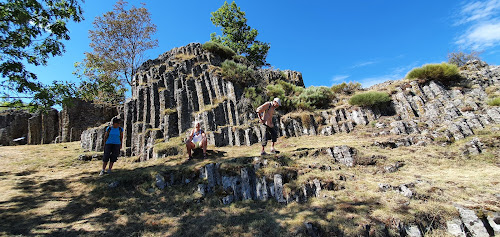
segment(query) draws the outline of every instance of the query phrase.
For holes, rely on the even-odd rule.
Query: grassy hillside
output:
[[[322,191],[322,197],[309,199],[305,204],[293,203],[286,205],[273,201],[245,201],[222,205],[218,191],[203,197],[197,191],[197,180],[186,184],[170,186],[162,190],[155,187],[155,175],[175,171],[178,175],[197,177],[196,171],[206,163],[219,162],[227,172],[254,162],[254,157],[259,154],[259,145],[236,147],[209,147],[209,159],[196,158],[189,162],[181,155],[138,163],[135,157],[118,159],[113,175],[97,176],[102,161],[79,161],[78,156],[83,152],[78,142],[59,144],[27,146],[0,147],[0,235],[50,235],[71,236],[75,235],[164,236],[306,236],[308,232],[305,223],[310,223],[323,235],[329,236],[342,233],[347,236],[364,235],[382,236],[394,232],[399,223],[412,223],[417,222],[429,227],[427,236],[442,236],[446,234],[441,228],[447,220],[459,215],[451,204],[458,203],[476,210],[500,211],[499,193],[500,152],[497,146],[500,136],[499,127],[476,131],[477,136],[487,148],[481,155],[462,156],[460,150],[471,138],[464,139],[447,146],[435,145],[402,147],[391,149],[371,145],[380,138],[370,136],[375,128],[368,125],[351,133],[325,137],[279,138],[277,148],[282,151],[279,155],[267,156],[270,165],[258,172],[271,174],[288,170],[296,171],[297,177],[286,184],[285,189],[314,178],[332,181],[336,188]],[[378,155],[376,160],[349,168],[335,163],[323,156],[304,156],[296,155],[304,150],[335,145],[346,145],[356,148],[363,157]],[[415,195],[409,199],[395,190],[380,191],[379,184],[395,186],[409,184]],[[397,172],[389,172],[385,169],[396,162],[405,163]],[[118,185],[115,189],[108,186],[117,181]],[[332,170],[320,168],[324,165],[330,166]]]

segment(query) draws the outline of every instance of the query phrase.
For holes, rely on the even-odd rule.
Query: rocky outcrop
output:
[[[13,145],[18,144],[25,144],[29,141],[27,140],[28,130],[28,119],[32,116],[29,112],[21,110],[7,110],[0,112],[0,145],[5,146]],[[15,142],[14,139],[19,139]]]
[[[114,117],[118,115],[118,108],[104,105],[100,105],[89,102],[74,99],[69,106],[64,106],[59,115],[59,142],[63,142],[80,141],[82,132],[91,127],[98,126],[109,121]]]
[[[124,146],[127,150],[127,154],[140,157],[141,161],[153,158],[157,152],[153,151],[155,141],[160,140],[168,141],[173,137],[185,137],[194,120],[201,120],[203,128],[208,133],[208,143],[215,146],[237,145],[250,145],[260,141],[261,129],[257,122],[252,108],[242,104],[243,89],[241,85],[233,83],[230,79],[223,78],[218,67],[224,59],[203,49],[200,43],[193,43],[186,46],[174,49],[161,55],[156,59],[145,62],[133,79],[132,97],[125,102],[123,110],[124,125]],[[266,69],[256,69],[255,74],[259,81],[285,80],[303,86],[302,73],[291,71],[278,71]],[[100,130],[94,128],[85,133],[82,137],[82,148],[89,150],[99,151],[101,147],[93,146],[96,142],[87,140],[98,137],[95,133]]]
[[[53,142],[59,134],[59,112],[54,109],[50,109],[52,110],[37,113],[33,114],[31,118],[29,118],[28,123],[28,144],[47,144]]]

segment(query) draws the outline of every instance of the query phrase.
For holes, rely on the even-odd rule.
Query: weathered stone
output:
[[[421,237],[422,235],[420,231],[416,225],[408,225],[410,226],[406,226],[405,229],[406,235],[409,237]]]
[[[459,219],[453,219],[451,220],[446,222],[447,230],[448,233],[453,236],[460,237],[466,237],[466,234],[464,230],[464,226],[461,220]]]
[[[283,180],[281,175],[279,174],[275,174],[274,177],[274,195],[273,195],[279,203],[283,203],[286,202],[286,201],[283,194]]]
[[[162,175],[158,174],[155,176],[156,182],[155,180],[156,187],[157,187],[161,190],[163,190],[166,186],[165,178]]]
[[[482,237],[488,237],[489,235],[485,227],[482,222],[477,216],[474,211],[463,207],[459,205],[455,205],[455,208],[459,211],[462,221],[468,230],[473,236]]]

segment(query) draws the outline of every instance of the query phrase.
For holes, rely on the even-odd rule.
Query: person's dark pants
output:
[[[118,157],[120,153],[120,144],[105,144],[103,162],[109,162],[107,161],[116,162]]]
[[[277,140],[277,131],[275,127],[272,127],[272,128],[266,125],[262,125],[265,130],[262,136],[262,146],[266,146],[268,140],[272,140],[272,142],[276,142]]]

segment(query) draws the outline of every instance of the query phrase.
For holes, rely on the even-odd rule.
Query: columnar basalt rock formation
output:
[[[158,139],[168,140],[173,137],[185,137],[195,120],[200,120],[204,129],[208,134],[209,144],[218,146],[233,145],[250,145],[260,141],[261,128],[257,122],[253,109],[243,97],[243,87],[239,83],[235,83],[222,77],[219,67],[224,59],[203,49],[200,43],[193,43],[186,46],[174,49],[161,55],[156,59],[145,62],[133,79],[132,98],[125,102],[123,113],[124,123],[124,143],[127,155],[141,156],[140,160],[148,160],[154,156],[153,147]],[[299,72],[289,71],[279,71],[267,69],[258,69],[255,74],[259,81],[268,82],[281,79],[303,86],[302,76]],[[92,135],[97,129],[82,134],[82,146],[89,150],[101,150],[100,146],[94,146],[95,142],[87,141],[101,135]]]
[[[262,132],[248,99],[244,97],[241,83],[235,83],[222,77],[220,70],[222,58],[203,49],[201,44],[193,43],[186,46],[174,49],[144,63],[134,78],[134,85],[132,89],[132,98],[126,101],[123,110],[126,154],[136,156],[143,160],[163,156],[154,150],[155,141],[167,141],[173,137],[185,137],[194,120],[202,120],[204,130],[208,132],[209,144],[217,146],[234,146],[249,145],[260,142]],[[478,61],[471,61],[463,68],[464,86],[447,87],[434,80],[423,84],[416,81],[409,82],[391,81],[374,86],[370,89],[393,88],[391,106],[383,108],[365,108],[353,106],[346,106],[308,113],[277,114],[275,122],[278,126],[278,136],[329,135],[352,132],[357,126],[365,126],[371,123],[382,130],[373,136],[395,135],[408,136],[395,142],[396,146],[424,145],[437,140],[458,140],[474,134],[474,130],[481,129],[490,124],[500,123],[500,109],[486,105],[487,95],[485,91],[487,87],[500,85],[500,67],[490,66]],[[275,80],[284,80],[304,86],[300,72],[259,69],[255,71],[259,81],[265,85]],[[98,151],[103,148],[90,139],[102,139],[98,129],[91,129],[82,136],[82,145],[85,149]]]
[[[33,113],[23,110],[7,110],[0,113],[0,145],[31,144],[29,145],[46,144],[54,142],[64,142],[79,141],[82,133],[90,127],[94,127],[111,120],[113,117],[118,116],[118,108],[106,105],[100,105],[75,99],[69,106],[64,106],[62,111],[58,111],[54,109],[50,109],[46,111]]]

